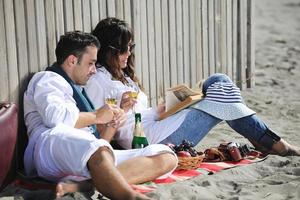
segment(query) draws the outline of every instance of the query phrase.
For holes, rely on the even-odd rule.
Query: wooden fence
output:
[[[214,73],[219,72],[228,74],[241,88],[252,87],[254,83],[254,47],[253,18],[254,0],[0,0],[0,101],[18,101],[22,87],[27,84],[27,77],[32,73],[42,70],[55,61],[54,50],[59,37],[67,31],[78,30],[89,32],[95,27],[99,20],[109,16],[115,16],[125,20],[134,28],[136,48],[136,68],[145,88],[153,103],[157,101],[157,98],[163,95],[166,88],[179,83],[185,83],[192,86],[198,81]]]

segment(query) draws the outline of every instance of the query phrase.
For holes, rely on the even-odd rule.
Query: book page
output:
[[[180,101],[175,95],[172,91],[167,91],[166,94],[166,103],[165,101],[166,105],[166,111],[170,110],[173,106],[179,103]]]
[[[177,99],[177,103],[173,104],[169,104],[168,106],[169,106],[167,110],[166,108],[166,112],[165,112],[160,115],[158,120],[161,120],[165,118],[178,112],[183,109],[184,109],[197,102],[201,100],[203,96],[201,95],[195,95],[187,97],[184,101],[179,101],[174,94],[173,98]]]
[[[187,97],[197,95],[199,95],[203,93],[200,91],[193,90],[186,85],[182,84],[183,85],[178,85],[174,87],[168,89],[167,91],[172,91],[177,98],[181,101],[184,101]]]
[[[159,118],[159,120],[161,120],[169,116],[174,114],[179,111],[201,100],[203,96],[203,95],[201,91],[193,90],[186,85],[184,84],[180,84],[182,85],[177,85],[171,88],[167,89],[165,99],[166,112],[162,114]]]

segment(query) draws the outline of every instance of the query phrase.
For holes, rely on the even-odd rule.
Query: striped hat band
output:
[[[213,101],[221,103],[243,103],[241,95],[240,90],[238,87],[231,83],[223,82],[216,82],[214,83],[208,87],[205,98],[206,100]]]

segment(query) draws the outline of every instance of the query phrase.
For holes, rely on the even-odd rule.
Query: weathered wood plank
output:
[[[6,36],[7,58],[8,74],[9,92],[10,90],[9,96],[9,100],[14,102],[18,102],[19,94],[18,95],[19,87],[18,67],[17,58],[16,36],[15,33],[16,32],[15,25],[15,21],[14,12],[13,1],[9,0],[4,0],[4,13]]]
[[[157,91],[157,86],[156,69],[157,71],[155,52],[155,40],[154,35],[155,37],[154,26],[154,2],[152,1],[148,1],[146,2],[147,12],[147,22],[148,46],[148,60],[149,72],[148,76],[149,78],[149,85],[150,89],[149,94],[151,98],[151,103],[152,105],[156,105],[157,101],[156,97],[158,96]]]
[[[208,32],[209,32],[208,36],[209,58],[209,75],[210,75],[216,72],[215,69],[215,35],[214,35],[215,30],[214,21],[215,23],[214,8],[214,1],[208,1]]]
[[[254,75],[255,71],[255,29],[254,31],[255,26],[254,11],[255,5],[255,1],[253,0],[247,0],[247,32],[246,30],[247,38],[247,63],[246,74],[247,84],[247,88],[251,88],[254,87],[255,83],[255,79]]]
[[[190,28],[189,32],[190,34],[190,62],[191,74],[192,74],[191,78],[190,83],[193,84],[197,82],[196,78],[197,70],[197,63],[196,56],[197,58],[196,52],[197,54],[196,45],[196,23],[195,16],[196,18],[195,9],[195,0],[190,0],[189,8],[190,10],[190,15],[189,20],[191,25]]]
[[[124,20],[124,7],[123,2],[124,4],[123,0],[116,0],[116,9],[115,7],[116,11],[116,17],[120,19]]]
[[[203,56],[202,50],[203,52],[202,37],[202,24],[201,5],[201,1],[195,1],[195,15],[196,33],[195,35],[196,39],[196,76],[195,80],[191,84],[192,87],[198,82],[203,79],[203,69],[202,62],[203,64],[202,58],[203,60],[202,54]]]
[[[95,28],[99,21],[99,9],[98,0],[91,0],[90,2],[91,4],[91,8],[90,6],[91,10],[91,30]]]
[[[65,30],[64,21],[64,13],[63,4],[62,0],[55,0],[55,16],[56,26],[55,24],[56,28],[56,41],[59,41],[60,36],[63,34],[64,34]]]
[[[227,74],[228,72],[227,57],[226,55],[228,50],[227,45],[227,36],[226,25],[227,20],[226,9],[226,1],[228,0],[221,0],[220,3],[220,17],[221,21],[220,26],[220,58],[221,68],[221,72]]]
[[[107,7],[107,16],[110,17],[116,17],[116,3],[115,1],[117,0],[107,0],[107,5],[106,3]]]
[[[134,38],[136,45],[134,55],[135,53],[135,70],[139,79],[142,79],[142,64],[141,59],[142,61],[141,48],[142,50],[141,43],[141,39],[140,14],[140,0],[133,0],[133,18],[135,19],[132,27],[134,31],[134,34],[135,38]],[[141,80],[140,80],[141,82],[143,81]]]
[[[63,1],[64,9],[63,11],[64,15],[64,20],[65,30],[68,31],[73,31],[74,29],[74,23],[73,2],[72,0],[65,0]]]
[[[156,64],[155,62],[156,70],[156,75],[157,79],[156,84],[157,98],[157,102],[155,103],[158,103],[159,99],[163,97],[164,97],[164,75],[162,59],[163,59],[162,56],[163,52],[162,51],[162,24],[161,1],[159,0],[154,0],[154,21],[155,29],[154,27],[155,33],[155,58]]]
[[[25,14],[24,1],[22,0],[15,0],[13,5],[18,5],[14,7],[15,14],[16,32],[16,39],[17,53],[18,71],[20,79],[20,81],[25,77],[27,76],[29,70],[28,61],[28,55],[27,36],[26,27]],[[2,66],[6,68],[9,66]],[[4,29],[0,28],[1,29],[4,31]]]
[[[232,80],[234,76],[233,74],[232,57],[233,52],[232,43],[233,30],[232,25],[232,2],[231,0],[227,0],[226,3],[226,16],[227,14],[226,21],[226,30],[227,36],[226,34],[227,48],[226,52],[227,68],[227,74]]]
[[[183,9],[182,13],[183,11],[182,17],[183,15],[183,52],[184,74],[184,78],[183,82],[190,85],[191,84],[191,80],[190,61],[190,42],[189,31],[190,27],[189,20],[189,12],[190,14],[189,7],[189,1],[187,1],[183,0],[182,5]]]
[[[168,8],[169,10],[169,39],[170,41],[169,46],[170,64],[169,68],[170,66],[171,85],[173,86],[179,83],[178,82],[177,76],[178,74],[177,65],[177,58],[176,60],[177,54],[176,49],[177,45],[176,32],[176,17],[175,8],[176,10],[175,4],[175,0],[169,0]]]
[[[179,83],[183,83],[184,81],[184,73],[183,54],[183,21],[182,0],[176,0],[175,4],[176,10],[175,8],[176,14],[176,32],[175,30],[176,36],[176,49],[175,47],[176,55],[176,59],[177,77],[177,82]]]
[[[221,43],[221,24],[220,7],[220,2],[223,0],[214,0],[214,9],[213,9],[215,21],[214,19],[214,41],[215,65],[215,72],[217,72],[221,73],[221,47],[220,49]]]
[[[232,79],[235,83],[237,79],[237,1],[239,0],[232,0],[232,71],[233,76]]]
[[[83,27],[83,31],[86,32],[91,32],[91,14],[90,5],[89,1],[85,1],[87,2],[83,3],[82,8]]]
[[[5,12],[4,4],[4,0],[1,0],[0,3],[0,59],[0,83],[1,87],[0,98],[1,101],[9,101],[9,95],[10,93],[8,83],[8,69],[9,67],[7,61],[7,56],[6,37],[5,19],[4,10]]]
[[[107,7],[106,0],[99,0],[99,20],[101,20],[105,18],[106,16],[107,18]]]
[[[47,49],[48,61],[48,65],[52,64],[56,59],[55,54],[56,42],[56,38],[55,31],[56,33],[55,24],[55,12],[54,1],[45,1],[46,11],[46,15],[47,39]]]
[[[38,60],[38,54],[37,49],[38,51],[37,42],[37,33],[36,22],[35,11],[34,0],[27,0],[26,3],[26,12],[27,16],[26,17],[27,29],[28,43],[29,69],[30,71],[28,72],[35,72],[39,71]]]
[[[209,75],[209,62],[208,55],[209,51],[208,44],[208,10],[207,0],[202,0],[202,7],[201,11],[202,15],[202,21],[201,19],[202,25],[202,62],[203,78],[207,78]]]
[[[244,16],[245,0],[238,0],[237,3],[237,67],[237,78],[236,83],[237,81],[237,86],[244,90],[245,86],[245,79],[246,81],[245,74],[246,76],[245,67],[246,63],[245,58],[246,53],[245,50],[245,21],[243,18]]]
[[[82,2],[81,0],[73,0],[74,18],[74,29],[77,30],[83,30],[83,9],[82,11],[83,7]],[[86,4],[85,2],[84,4]]]
[[[147,7],[146,0],[140,0],[140,18],[141,22],[140,27],[141,41],[140,39],[141,51],[141,56],[142,60],[141,65],[142,69],[141,74],[142,72],[141,77],[145,91],[148,95],[149,93],[149,97],[151,97],[150,90],[149,70],[149,66],[148,59],[149,61],[148,52],[148,39],[147,20]]]
[[[163,18],[162,19],[162,38],[163,46],[162,44],[163,50],[163,68],[165,77],[164,78],[164,88],[168,88],[171,86],[170,71],[170,66],[169,43],[170,43],[169,36],[169,23],[168,25],[169,18],[168,1],[164,0],[160,3],[162,3],[162,7],[161,9]]]
[[[36,3],[36,11],[37,29],[37,37],[38,57],[39,61],[38,66],[39,70],[43,70],[47,67],[48,63],[47,47],[46,42],[46,24],[44,8],[45,7],[44,2],[44,1],[37,0]]]
[[[124,19],[131,27],[133,23],[132,19],[133,20],[132,16],[133,16],[131,8],[132,7],[131,2],[130,0],[124,0]]]

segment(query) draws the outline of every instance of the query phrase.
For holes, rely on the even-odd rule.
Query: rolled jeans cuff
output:
[[[273,144],[279,141],[280,141],[281,137],[274,133],[272,130],[268,129],[267,129],[264,135],[260,138],[259,143],[270,150],[272,150],[272,148]]]

